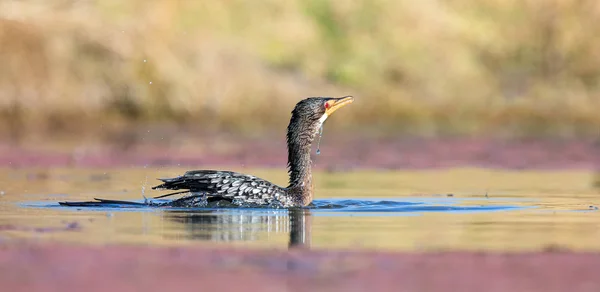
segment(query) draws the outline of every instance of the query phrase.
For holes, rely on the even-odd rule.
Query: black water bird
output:
[[[353,102],[354,98],[349,96],[339,98],[317,97],[306,98],[297,103],[293,111],[287,131],[289,185],[285,187],[279,186],[266,180],[250,175],[230,171],[210,170],[199,170],[189,171],[180,176],[173,178],[160,179],[163,183],[152,188],[158,190],[179,190],[175,192],[153,198],[158,199],[177,194],[188,193],[187,195],[175,200],[162,203],[143,202],[143,203],[100,199],[90,202],[60,202],[61,205],[72,206],[93,206],[100,207],[112,205],[136,205],[161,204],[177,207],[196,206],[212,202],[223,201],[237,205],[275,205],[285,207],[303,207],[309,205],[313,199],[314,189],[312,175],[311,147],[315,137],[328,117],[338,109]]]

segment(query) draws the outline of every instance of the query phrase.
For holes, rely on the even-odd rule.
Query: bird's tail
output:
[[[94,198],[95,201],[88,201],[74,202],[70,201],[60,202],[58,203],[63,206],[76,207],[114,207],[118,208],[127,207],[136,207],[155,206],[164,205],[164,202],[158,203],[154,203],[150,200],[144,200],[144,202],[140,202],[119,200],[112,200],[108,199]],[[178,194],[186,193],[190,191],[180,191],[166,194],[154,197],[151,199],[160,199]]]
[[[60,206],[77,207],[104,207],[102,208],[109,207],[119,208],[128,207],[145,207],[149,205],[146,203],[130,201],[113,200],[94,198],[95,201],[68,202],[70,201],[59,202]]]

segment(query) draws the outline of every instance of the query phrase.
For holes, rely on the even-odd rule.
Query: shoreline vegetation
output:
[[[600,138],[600,26],[595,25],[600,15],[600,4],[596,1],[486,1],[464,0],[437,2],[407,1],[334,1],[318,0],[282,2],[271,0],[251,5],[244,1],[106,1],[2,1],[0,5],[0,136],[17,140],[29,135],[77,134],[110,132],[149,125],[194,128],[207,132],[258,133],[281,133],[288,122],[291,109],[298,100],[310,96],[356,96],[356,103],[338,118],[327,122],[332,131],[360,131],[395,136],[475,136],[567,138]]]

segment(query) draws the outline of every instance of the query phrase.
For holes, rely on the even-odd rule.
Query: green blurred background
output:
[[[240,133],[282,132],[287,124],[292,106],[303,97],[355,95],[358,100],[327,124],[341,131],[362,131],[381,135],[539,137],[600,137],[600,3],[596,0],[484,0],[410,1],[362,0],[244,1],[240,0],[206,1],[141,0],[61,1],[0,1],[0,134],[13,139],[36,133],[91,133],[145,125],[164,125]]]

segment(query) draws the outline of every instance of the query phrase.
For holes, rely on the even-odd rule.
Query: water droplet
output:
[[[322,124],[319,130],[319,138],[317,143],[317,147],[316,154],[319,155],[320,155],[321,151],[320,150],[320,142],[322,137],[323,131],[323,126]]]
[[[145,60],[144,58],[143,62],[147,62],[146,58]]]
[[[149,83],[150,84],[152,84],[151,80]]]

